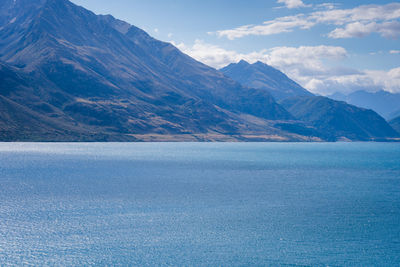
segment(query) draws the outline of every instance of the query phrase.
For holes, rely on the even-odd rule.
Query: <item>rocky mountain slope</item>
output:
[[[0,140],[7,141],[248,141],[307,141],[336,140],[341,134],[328,135],[325,131],[341,131],[341,128],[324,127],[304,118],[286,102],[289,112],[275,100],[268,90],[251,84],[248,88],[218,71],[199,62],[184,54],[171,44],[156,40],[140,29],[110,16],[97,15],[66,0],[1,0],[0,5]],[[382,123],[368,125],[368,119],[380,120],[374,116],[361,115],[348,120],[346,112],[343,119],[357,126],[347,129],[352,140],[373,140],[392,136],[393,129]],[[257,63],[258,71],[267,70],[277,76],[264,82],[284,94],[311,94],[278,71]],[[321,116],[329,110],[319,110]]]
[[[274,139],[285,140],[302,140],[307,138],[274,127],[275,121],[285,121],[293,119],[292,115],[279,105],[268,92],[245,87],[230,79],[214,69],[194,60],[181,52],[171,44],[156,40],[140,29],[110,16],[99,16],[66,0],[7,0],[1,2],[0,39],[0,59],[2,63],[1,89],[0,93],[4,98],[46,118],[57,116],[57,121],[63,121],[64,132],[76,132],[74,126],[80,126],[76,138],[80,135],[81,130],[104,134],[112,139],[140,140],[145,135],[194,135],[196,140],[196,135],[207,136],[242,136],[247,135],[264,136],[266,140]],[[64,137],[59,135],[50,138],[52,131],[50,127],[42,139],[69,140],[75,137],[68,134]],[[21,136],[19,130],[7,135],[9,139],[30,140],[29,134]],[[18,125],[25,124],[26,129],[34,125],[28,120],[20,120]],[[32,136],[40,136],[40,133],[32,132]],[[16,81],[14,76],[20,76],[20,80]]]

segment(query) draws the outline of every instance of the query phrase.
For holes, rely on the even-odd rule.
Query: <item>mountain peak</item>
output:
[[[47,117],[55,116],[63,125],[56,123],[60,129],[74,129],[80,125],[97,131],[119,136],[120,140],[132,139],[131,134],[147,134],[216,133],[224,135],[261,132],[273,134],[277,133],[287,136],[288,140],[295,137],[289,132],[274,127],[269,120],[292,120],[293,116],[277,103],[268,92],[245,87],[224,76],[219,72],[189,57],[170,44],[156,40],[141,29],[108,15],[98,15],[66,0],[19,0],[13,12],[19,16],[14,24],[7,23],[11,19],[9,12],[0,11],[0,18],[5,17],[5,27],[0,27],[0,60],[11,66],[22,66],[7,72],[15,72],[14,79],[0,88],[12,88],[6,98],[30,109],[33,114],[45,112]],[[21,6],[21,2],[36,4],[31,6]],[[19,82],[19,76],[27,81],[23,84]],[[18,93],[28,96],[23,99],[18,97]],[[34,74],[31,82],[28,72]]]
[[[246,60],[242,59],[236,64],[243,65],[250,65]],[[234,62],[233,64],[235,64]]]
[[[250,64],[244,61],[241,61],[236,64],[231,64],[219,70],[229,77],[249,87],[266,90],[274,96],[278,100],[296,96],[312,96],[313,94],[309,92],[294,81],[289,78],[282,72],[260,61],[253,64]]]
[[[8,127],[8,132],[0,134],[8,140],[153,140],[153,134],[164,140],[174,140],[188,134],[192,140],[258,140],[262,141],[281,140],[308,140],[312,137],[319,137],[319,133],[310,133],[308,126],[297,120],[271,96],[270,91],[276,95],[311,95],[307,91],[279,71],[261,62],[250,64],[243,60],[224,69],[233,77],[247,80],[249,86],[244,86],[186,55],[173,46],[155,39],[137,27],[108,15],[101,16],[65,0],[16,0],[0,0],[0,78],[0,88],[7,88],[0,91],[0,99],[7,107],[0,115],[0,128]]]

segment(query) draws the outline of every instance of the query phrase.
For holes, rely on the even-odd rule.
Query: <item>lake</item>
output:
[[[400,143],[0,143],[0,265],[55,266],[327,266],[394,266],[400,263]]]

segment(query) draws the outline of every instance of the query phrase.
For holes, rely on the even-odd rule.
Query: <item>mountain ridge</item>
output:
[[[323,141],[325,135],[312,124],[299,120],[278,103],[267,90],[244,86],[216,70],[184,54],[171,44],[156,40],[141,29],[108,15],[97,15],[66,0],[19,0],[15,1],[6,0],[0,4],[0,87],[1,105],[0,128],[2,139],[9,141],[153,141],[178,141],[182,140],[201,141]],[[296,84],[285,75],[286,84]]]
[[[0,60],[11,66],[17,66],[18,72],[28,73],[30,77],[36,77],[35,81],[43,98],[38,99],[28,93],[29,89],[22,87],[12,90],[7,95],[8,99],[22,105],[27,105],[21,94],[25,94],[26,99],[39,103],[29,106],[35,113],[44,100],[51,110],[56,110],[61,119],[99,130],[106,133],[131,135],[156,134],[203,134],[235,135],[250,134],[278,135],[287,140],[303,140],[308,139],[274,127],[275,121],[293,120],[292,115],[274,101],[273,97],[266,92],[242,86],[215,70],[189,57],[170,44],[156,40],[138,28],[109,16],[97,15],[65,0],[40,1],[24,7],[25,0],[19,0],[13,8],[13,16],[16,15],[15,23],[2,24],[0,32]],[[3,84],[2,89],[11,85]],[[22,25],[17,23],[23,21]]]
[[[397,134],[386,121],[377,114],[371,110],[361,108],[342,102],[323,97],[313,95],[298,84],[291,80],[282,72],[262,62],[258,62],[251,64],[243,60],[238,63],[231,64],[220,70],[226,75],[235,80],[243,83],[248,86],[255,86],[260,89],[270,91],[287,110],[297,119],[315,128],[317,135],[328,141],[346,140],[350,141],[359,140],[363,141],[374,140],[382,140],[389,136],[392,140],[396,138]]]
[[[372,109],[388,120],[392,119],[400,114],[400,94],[391,93],[383,90],[375,92],[369,92],[361,90],[346,94],[336,93],[329,96],[330,98],[341,101],[344,101],[350,104],[369,109]]]
[[[313,94],[305,89],[295,82],[282,72],[266,64],[259,61],[255,63],[251,64],[244,60],[237,63],[232,63],[220,70],[222,73],[240,83],[250,87],[265,90],[272,94],[277,101],[290,97],[299,96],[312,96]]]
[[[365,109],[350,105],[343,101],[337,101],[323,96],[307,97],[299,97],[289,98],[281,101],[281,104],[297,118],[302,121],[308,122],[321,132],[326,140],[335,141],[340,140],[378,141],[387,139],[388,137],[392,140],[397,140],[399,134],[380,116],[374,111],[370,109]]]

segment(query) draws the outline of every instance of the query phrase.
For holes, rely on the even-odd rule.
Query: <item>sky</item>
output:
[[[337,1],[309,0],[112,0],[71,0],[76,4],[80,5],[98,14],[110,14],[143,29],[159,40],[170,42],[186,53],[198,60],[217,69],[244,59],[251,63],[260,61],[277,68],[309,90],[317,94],[328,95],[336,92],[349,93],[358,90],[400,92],[400,1],[372,0]]]

